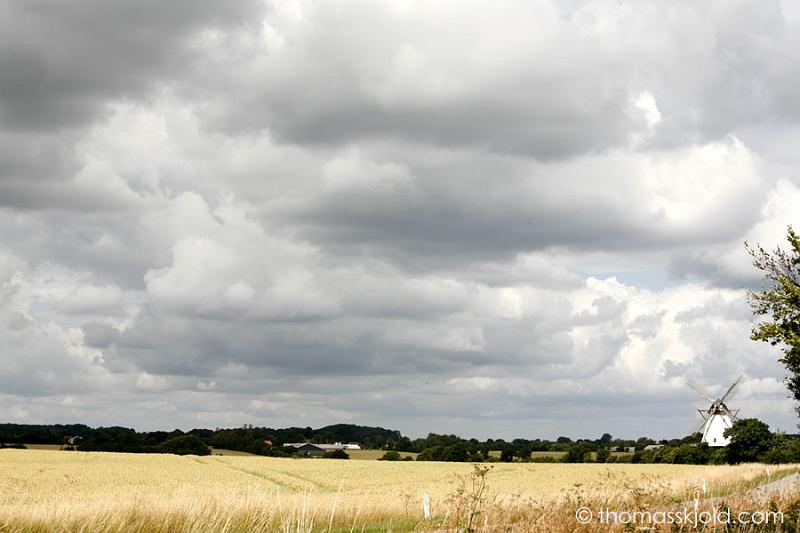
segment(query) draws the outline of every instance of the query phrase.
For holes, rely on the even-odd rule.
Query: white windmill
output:
[[[725,403],[725,401],[734,389],[741,381],[744,376],[739,376],[729,388],[722,397],[715,400],[692,381],[688,381],[688,385],[697,392],[705,399],[711,403],[710,407],[704,410],[700,409],[698,410],[704,419],[703,425],[698,430],[698,432],[702,430],[702,442],[707,443],[711,447],[718,447],[727,446],[731,439],[724,437],[724,431],[732,426],[732,421],[737,418],[739,410],[731,411]]]

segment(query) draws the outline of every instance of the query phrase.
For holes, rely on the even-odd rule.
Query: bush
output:
[[[172,438],[164,442],[158,446],[158,451],[162,453],[168,453],[180,455],[210,455],[210,448],[201,439],[194,435],[184,435]]]
[[[262,452],[258,454],[261,455],[275,457],[289,457],[296,453],[296,449],[292,447],[283,448],[276,446],[266,446]]]
[[[401,460],[401,457],[398,451],[387,451],[383,456],[378,459],[379,460],[390,461],[397,461]]]
[[[321,458],[330,459],[349,459],[349,456],[344,450],[338,449],[336,450],[328,451],[323,454]]]

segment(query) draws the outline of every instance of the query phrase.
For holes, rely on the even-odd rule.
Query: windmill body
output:
[[[728,389],[722,397],[715,400],[703,391],[700,387],[690,381],[688,385],[712,404],[706,410],[698,410],[705,420],[701,428],[702,434],[702,441],[711,447],[722,447],[727,446],[731,440],[724,435],[725,430],[731,427],[733,422],[737,417],[738,411],[731,411],[724,402],[742,379],[741,375]]]
[[[722,447],[726,446],[730,443],[730,439],[724,436],[724,431],[732,426],[731,418],[727,415],[723,414],[716,414],[707,419],[703,427],[702,438],[702,442],[707,443],[711,447]]]

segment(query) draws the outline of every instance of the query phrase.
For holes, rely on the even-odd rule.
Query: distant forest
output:
[[[415,452],[419,461],[500,462],[641,462],[656,463],[717,464],[747,461],[778,462],[800,462],[800,439],[797,435],[772,434],[767,425],[755,419],[746,419],[735,422],[732,445],[726,448],[710,448],[700,441],[700,434],[695,434],[679,439],[656,441],[645,436],[634,440],[613,438],[608,432],[596,440],[559,437],[554,441],[543,439],[486,440],[464,439],[455,435],[430,434],[424,438],[410,439],[397,430],[349,424],[336,424],[316,429],[296,427],[277,429],[247,425],[230,429],[202,429],[143,432],[123,427],[91,427],[81,424],[50,425],[0,424],[0,447],[20,447],[24,444],[52,444],[81,451],[146,453],[209,454],[211,447],[268,456],[289,457],[297,451],[282,444],[302,442],[318,443],[358,442],[363,448],[385,450],[389,452]],[[400,454],[387,452],[385,460],[396,460]]]
[[[518,439],[508,442],[501,439],[464,439],[454,435],[429,434],[426,438],[410,439],[397,430],[349,424],[337,424],[316,429],[296,427],[277,429],[248,425],[231,429],[196,429],[186,432],[177,429],[172,431],[138,432],[131,428],[113,426],[93,428],[82,424],[50,425],[0,424],[0,443],[55,444],[64,445],[70,438],[79,437],[77,449],[87,451],[155,452],[158,446],[174,438],[189,435],[196,437],[212,447],[270,456],[270,448],[282,448],[285,443],[309,442],[313,443],[358,442],[363,448],[422,453],[435,456],[443,449],[456,445],[463,449],[468,456],[481,455],[488,457],[490,451],[499,451],[504,459],[529,457],[535,451],[567,452],[571,444],[581,443],[593,451],[602,448],[642,448],[657,441],[644,437],[637,440],[613,439],[608,433],[596,440],[572,440],[566,437],[559,437],[555,441]]]

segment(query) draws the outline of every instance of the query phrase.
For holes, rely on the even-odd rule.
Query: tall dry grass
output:
[[[628,531],[623,525],[578,524],[574,512],[582,506],[597,510],[603,507],[621,510],[674,509],[690,499],[690,486],[705,478],[709,488],[708,501],[752,509],[769,506],[769,499],[752,495],[752,488],[768,480],[763,465],[697,467],[678,465],[598,465],[498,464],[483,474],[476,473],[474,465],[446,463],[394,463],[362,461],[300,460],[253,457],[180,457],[176,456],[4,450],[0,454],[0,531],[105,531],[109,532],[254,531],[298,532],[453,531],[466,528],[483,531]],[[777,507],[789,509],[800,496],[792,486],[772,498]],[[422,493],[431,495],[432,519],[422,520]],[[798,470],[793,466],[772,468],[771,480]]]

